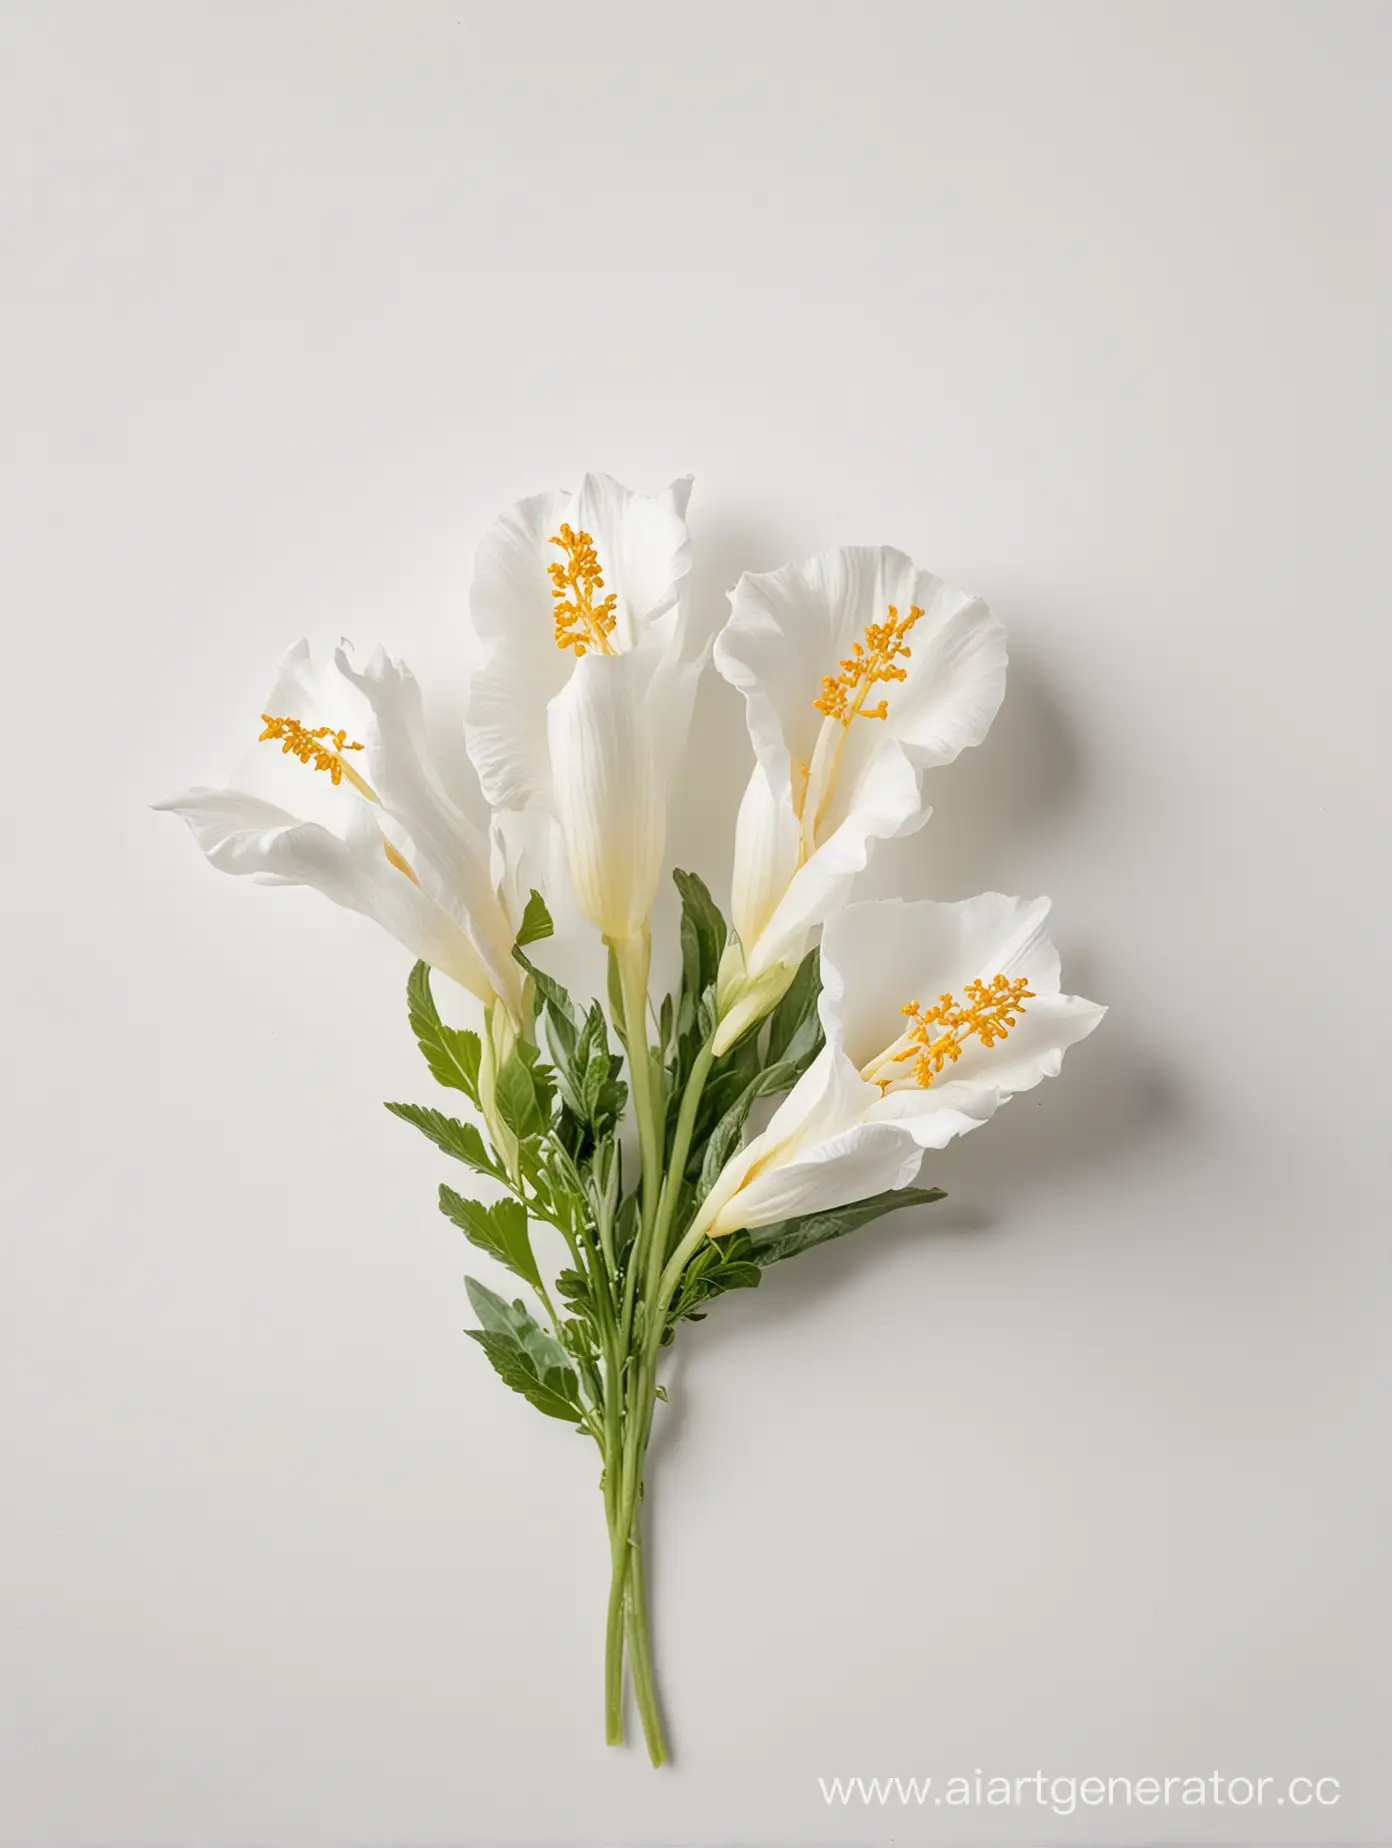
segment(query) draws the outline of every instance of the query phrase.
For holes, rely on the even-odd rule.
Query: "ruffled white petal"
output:
[[[766,574],[745,573],[731,594],[731,616],[714,647],[717,670],[744,694],[750,738],[775,790],[790,786],[791,769],[811,761],[823,715],[815,708],[823,676],[834,675],[869,623],[884,621],[891,603],[904,615],[916,604],[925,611],[909,635],[908,679],[888,685],[889,718],[862,726],[912,745],[922,767],[947,761],[984,737],[1003,697],[1006,666],[1005,633],[981,601],[949,585],[893,548],[841,548]]]
[[[855,1066],[862,1066],[897,1038],[905,1023],[899,1009],[912,1000],[930,1006],[943,991],[960,995],[967,981],[991,979],[998,972],[1012,978],[1024,975],[1038,997],[1059,994],[1060,959],[1046,928],[1051,906],[1047,898],[1025,899],[990,891],[961,902],[889,899],[853,903],[828,922],[823,938],[821,1014],[828,1032],[838,1037]]]
[[[550,782],[545,719],[546,705],[567,683],[573,658],[555,645],[552,587],[546,568],[560,556],[549,541],[565,517],[570,496],[552,492],[518,502],[497,519],[484,534],[477,551],[469,615],[483,655],[471,683],[464,719],[466,744],[488,803],[495,808],[523,807],[530,798],[548,795]]]
[[[926,819],[922,775],[983,738],[1003,696],[1006,666],[1005,634],[983,604],[888,548],[845,548],[766,574],[745,574],[731,595],[731,616],[715,645],[716,668],[743,693],[751,740],[766,781],[767,801],[784,809],[781,828],[798,827],[801,849],[779,892],[773,889],[787,868],[787,854],[770,858],[747,910],[759,929],[739,932],[751,970],[779,961],[842,904],[874,841],[910,833]],[[909,654],[898,661],[906,677],[875,689],[888,705],[885,719],[859,717],[843,730],[817,708],[824,676],[835,676],[870,623],[884,623],[891,605],[904,617],[916,606],[923,612],[907,635]],[[780,823],[771,814],[756,816],[764,839],[778,839]]]
[[[607,590],[618,596],[614,644],[622,652],[633,648],[666,617],[673,619],[664,626],[675,634],[678,608],[690,573],[691,555],[685,513],[692,483],[690,476],[681,478],[658,496],[641,495],[603,474],[584,475],[563,517],[575,529],[591,533]]]
[[[989,892],[961,902],[883,900],[850,905],[828,923],[822,942],[822,994],[819,1006],[829,1042],[843,1049],[853,1067],[861,1070],[892,1047],[904,1029],[903,1005],[913,1000],[930,1007],[943,992],[961,999],[968,981],[990,981],[997,973],[1026,979],[1033,994],[1006,1038],[987,1048],[976,1034],[963,1040],[960,1058],[926,1086],[896,1087],[871,1107],[871,1120],[901,1122],[924,1147],[937,1147],[989,1119],[1004,1100],[1059,1072],[1064,1050],[1093,1030],[1107,1010],[1083,999],[1060,994],[1060,959],[1046,928],[1051,902]]]

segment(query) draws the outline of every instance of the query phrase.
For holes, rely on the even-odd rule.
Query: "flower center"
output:
[[[925,1009],[915,1000],[900,1009],[911,1023],[896,1042],[861,1070],[863,1077],[879,1086],[882,1094],[909,1078],[920,1087],[928,1088],[948,1063],[955,1063],[961,1056],[963,1042],[975,1034],[987,1049],[1004,1040],[1024,1012],[1024,1002],[1035,997],[1024,977],[1011,979],[999,973],[988,982],[973,980],[966,984],[963,1003],[957,1003],[950,991],[940,995],[935,1006]],[[909,1064],[908,1073],[894,1069]]]
[[[813,705],[847,729],[857,716],[882,720],[887,717],[887,700],[884,696],[873,706],[867,707],[864,702],[874,685],[906,680],[908,670],[896,664],[900,657],[909,658],[912,650],[904,639],[924,613],[921,607],[913,605],[907,617],[901,619],[896,605],[889,604],[886,622],[868,624],[862,641],[855,642],[851,655],[841,660],[839,674],[822,678],[820,695]]]
[[[283,755],[292,755],[315,770],[327,772],[335,786],[339,786],[345,773],[354,785],[365,790],[367,786],[345,760],[343,753],[362,751],[364,747],[361,742],[346,743],[346,730],[325,725],[309,730],[299,720],[289,717],[275,717],[262,713],[264,728],[257,741],[280,741]]]
[[[867,624],[863,638],[841,662],[839,674],[823,676],[815,707],[824,717],[810,764],[799,765],[800,785],[794,789],[794,803],[800,826],[799,865],[805,862],[818,844],[818,834],[833,796],[850,727],[856,718],[886,720],[889,702],[884,694],[873,704],[866,704],[873,688],[907,679],[907,669],[899,663],[910,658],[911,650],[906,637],[925,612],[916,605],[901,619],[897,606],[889,604],[885,622]]]
[[[380,807],[380,798],[370,784],[346,760],[344,753],[361,751],[366,747],[360,742],[346,743],[346,729],[336,729],[327,725],[311,729],[292,717],[276,717],[262,713],[264,728],[257,741],[279,741],[283,755],[291,755],[315,770],[327,772],[334,786],[339,786],[345,777],[364,798]],[[383,848],[387,861],[419,887],[420,882],[412,866],[392,843],[384,837]]]
[[[564,551],[566,561],[553,563],[546,568],[553,588],[556,645],[560,649],[573,648],[577,658],[592,650],[609,656],[617,653],[611,639],[617,620],[617,594],[609,593],[597,604],[594,597],[603,590],[603,578],[591,534],[563,523],[549,542]]]

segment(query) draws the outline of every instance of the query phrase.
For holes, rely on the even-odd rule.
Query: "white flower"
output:
[[[510,954],[525,892],[519,890],[520,826],[510,835],[495,827],[490,845],[447,793],[430,763],[418,685],[408,670],[379,650],[361,673],[341,646],[329,662],[317,662],[304,641],[289,652],[259,720],[260,739],[231,788],[195,787],[156,806],[183,816],[214,867],[265,883],[309,885],[339,904],[374,919],[418,957],[450,977],[490,1007],[500,999],[514,1020],[521,1017],[522,973]]]
[[[1060,994],[1059,957],[1045,929],[1050,903],[990,893],[956,903],[892,900],[854,903],[828,922],[823,938],[821,1013],[828,1043],[767,1126],[723,1171],[701,1211],[715,1235],[827,1209],[912,1182],[924,1149],[937,1149],[988,1120],[1005,1100],[1059,1072],[1065,1049],[1091,1032],[1107,1010],[1083,999]]]
[[[657,498],[636,494],[604,475],[585,475],[573,494],[550,493],[519,502],[492,525],[479,546],[470,615],[483,652],[464,716],[467,745],[489,803],[502,811],[541,801],[560,823],[579,904],[604,936],[616,944],[644,933],[662,872],[670,788],[687,733],[705,647],[691,633],[685,596],[691,555],[684,514],[691,481],[684,477]]]
[[[982,602],[918,568],[905,554],[888,548],[845,548],[764,574],[745,574],[731,594],[731,616],[715,645],[716,668],[742,693],[757,763],[743,799],[737,824],[733,887],[733,918],[743,965],[727,970],[723,1013],[738,1004],[742,982],[765,982],[779,968],[791,974],[814,929],[845,901],[853,876],[865,867],[873,840],[910,833],[930,814],[922,799],[922,774],[983,739],[1004,695],[1006,635]]]

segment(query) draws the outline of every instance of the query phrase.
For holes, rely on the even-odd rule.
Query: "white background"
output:
[[[1386,1230],[1387,945],[1377,671],[1387,622],[1384,562],[1375,573],[1374,294],[1389,10],[1360,4],[479,7],[466,4],[25,4],[0,11],[1,596],[6,684],[4,1487],[0,1836],[28,1841],[821,1841],[1381,1837],[1388,1817],[1372,1784],[1375,1247]],[[735,575],[839,542],[892,543],[990,599],[1012,633],[1012,685],[990,741],[935,779],[929,830],[876,860],[875,890],[1052,892],[1069,984],[1113,1009],[1061,1078],[931,1164],[950,1202],[799,1261],[684,1336],[654,1462],[656,1637],[678,1763],[663,1773],[600,1743],[605,1537],[591,1451],[501,1390],[463,1334],[465,1246],[432,1205],[443,1162],[379,1105],[430,1091],[404,1024],[405,953],[317,898],[219,879],[153,798],[225,775],[247,749],[278,653],[305,630],[388,642],[426,675],[451,754],[472,546],[502,505],[590,466],[651,489],[691,468],[700,594],[712,611]],[[969,1773],[1338,1776],[1337,1810],[828,1811],[817,1776]],[[706,692],[674,850],[722,887],[746,750],[737,701],[718,682]]]

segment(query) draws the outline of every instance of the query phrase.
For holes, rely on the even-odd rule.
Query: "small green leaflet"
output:
[[[443,1183],[439,1190],[440,1210],[464,1232],[469,1241],[495,1258],[532,1287],[539,1290],[541,1281],[530,1243],[526,1209],[518,1200],[504,1199],[490,1206],[465,1198]]]
[[[430,983],[430,967],[419,960],[411,971],[407,985],[408,1015],[410,1025],[432,1074],[440,1084],[463,1092],[472,1102],[477,1103],[481,1046],[478,1034],[448,1027],[443,1024],[433,999]]]
[[[749,1259],[764,1267],[846,1234],[885,1215],[908,1207],[928,1204],[947,1197],[942,1189],[910,1187],[886,1192],[852,1204],[787,1220],[771,1226],[751,1230],[747,1235],[750,1242]]]
[[[518,948],[552,936],[554,932],[553,922],[540,893],[533,888],[529,895],[515,941]]]
[[[483,1327],[468,1334],[480,1345],[502,1380],[546,1415],[576,1424],[582,1418],[577,1377],[564,1350],[553,1336],[539,1326],[520,1301],[510,1304],[473,1278],[466,1278],[467,1295]]]
[[[505,1178],[502,1169],[489,1157],[481,1133],[475,1126],[455,1120],[429,1107],[390,1102],[384,1106],[394,1115],[418,1128],[432,1142],[449,1155],[494,1178]]]

